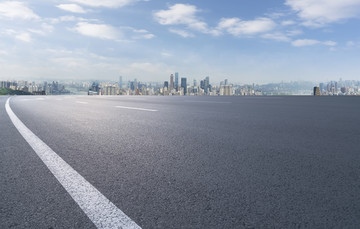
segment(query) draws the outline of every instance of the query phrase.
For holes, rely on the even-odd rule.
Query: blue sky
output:
[[[0,1],[0,79],[84,79],[117,80],[119,75],[123,75],[124,79],[138,79],[142,81],[162,81],[167,79],[171,73],[179,72],[180,76],[192,79],[201,79],[208,75],[214,83],[226,78],[235,83],[261,83],[300,80],[327,81],[341,78],[360,80],[360,29],[360,0],[235,0],[213,1],[199,0],[195,1],[125,0],[70,0],[66,1],[48,0],[33,0],[31,1]]]

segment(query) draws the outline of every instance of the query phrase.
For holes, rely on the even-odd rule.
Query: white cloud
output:
[[[356,43],[352,41],[348,41],[350,42],[347,42],[347,46],[354,46],[355,44]]]
[[[57,7],[63,10],[68,11],[74,13],[86,13],[87,11],[80,6],[76,4],[61,4],[57,5]]]
[[[148,33],[148,31],[144,29],[138,29],[140,30],[134,29],[133,28],[133,32],[138,33]]]
[[[278,32],[279,33],[268,33],[261,36],[262,38],[274,40],[279,41],[285,42],[289,42],[290,40],[290,38],[282,33]]]
[[[76,17],[71,15],[65,15],[67,16],[63,16],[56,18],[48,18],[48,19],[52,24],[56,24],[60,22],[72,22],[76,21],[81,22],[99,22],[99,20],[97,19],[88,19],[80,17]]]
[[[123,26],[118,28],[126,35],[130,37],[131,35],[132,39],[151,39],[155,37],[157,37],[156,36],[148,31],[149,30],[143,29],[138,29],[128,26]]]
[[[166,57],[170,57],[174,56],[170,53],[165,51],[161,53],[161,56]],[[0,53],[1,53],[1,52],[0,51]]]
[[[34,34],[40,35],[43,36],[47,35],[47,34],[52,32],[54,29],[54,27],[53,26],[46,23],[42,23],[40,29],[30,28],[29,27],[28,31]]]
[[[187,4],[174,4],[176,5],[170,6],[168,10],[162,10],[155,12],[154,17],[156,21],[163,25],[184,25],[193,30],[207,34],[211,34],[215,36],[220,35],[220,33],[218,30],[210,29],[206,23],[199,19],[195,14],[201,11],[195,6]]]
[[[26,42],[28,43],[32,41],[31,35],[30,34],[25,32],[22,32],[15,35],[15,37],[16,39],[21,41]]]
[[[134,40],[143,39],[151,39],[155,37],[155,35],[143,29],[135,29],[131,27],[121,27],[117,28],[110,25],[97,23],[97,24],[86,22],[78,22],[75,28],[70,29],[77,32],[83,35],[102,39],[113,40],[119,42],[132,42],[132,38]],[[128,37],[131,38],[130,40],[124,38]]]
[[[104,39],[114,40],[119,41],[123,36],[121,32],[117,29],[109,25],[103,24],[93,24],[86,22],[79,22],[74,29],[74,30],[83,35],[93,37]]]
[[[142,38],[147,39],[151,39],[155,37],[155,35],[153,34],[146,34],[142,36]]]
[[[355,46],[356,44],[356,43],[352,41],[349,41],[345,44],[350,47],[352,46]]]
[[[286,32],[287,36],[295,36],[303,34],[303,31],[301,30],[290,30]]]
[[[295,21],[289,20],[285,20],[287,21],[283,21],[282,20],[281,25],[286,26],[292,25],[296,24]]]
[[[331,41],[326,41],[321,44],[323,44],[329,46],[336,46],[337,44],[337,42]]]
[[[360,16],[360,0],[286,0],[285,4],[291,7],[298,15],[304,22],[303,25],[308,26],[317,27],[325,25],[329,23],[336,22],[345,19],[354,18]]]
[[[347,47],[350,48],[359,48],[360,46],[360,42],[348,41],[346,44]]]
[[[52,32],[54,30],[54,26],[50,25],[46,23],[42,23],[41,28],[42,26],[42,29],[46,32]]]
[[[133,36],[133,39],[151,39],[155,37],[155,35],[153,34],[148,33],[146,34],[137,35]]]
[[[16,31],[12,29],[7,29],[3,32],[2,33],[4,34],[12,37],[18,40],[29,43],[30,42],[32,41],[31,35],[29,33],[21,31]]]
[[[139,1],[141,0],[70,0],[73,2],[93,7],[100,7],[117,8],[122,7]]]
[[[310,46],[315,45],[320,43],[321,42],[317,40],[305,39],[298,39],[300,40],[296,40],[292,42],[292,45],[296,47]]]
[[[195,14],[200,11],[194,5],[180,4],[176,4],[174,5],[169,7],[169,10],[161,10],[155,13],[155,18],[160,24],[165,25],[173,25],[182,24],[189,25],[193,22],[197,23],[198,21]]]
[[[185,38],[194,37],[194,34],[191,33],[184,30],[176,29],[169,29],[169,31],[176,34],[181,36]]]
[[[34,29],[28,29],[28,31],[34,34],[40,35],[44,36],[45,34],[42,30]]]
[[[218,26],[218,28],[222,30],[226,30],[229,33],[235,36],[250,35],[258,34],[260,33],[264,33],[272,30],[276,27],[276,23],[272,20],[268,18],[258,18],[254,20],[248,21],[244,21],[238,18],[222,18]]]
[[[40,17],[36,14],[29,8],[27,7],[25,3],[16,1],[6,1],[0,3],[0,18],[2,17],[10,19],[23,19],[28,20],[35,19],[39,19]]]
[[[328,46],[336,46],[337,44],[336,42],[332,41],[324,41],[324,42],[316,40],[308,39],[299,39],[292,42],[292,45],[296,47],[311,46],[320,44]]]

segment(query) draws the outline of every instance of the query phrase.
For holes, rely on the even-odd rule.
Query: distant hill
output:
[[[9,89],[10,88],[0,88],[0,95],[34,95],[31,93],[22,91]]]

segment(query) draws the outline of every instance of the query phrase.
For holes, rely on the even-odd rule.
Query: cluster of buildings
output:
[[[344,81],[341,79],[338,81],[331,81],[327,83],[320,83],[318,86],[314,87],[313,95],[316,96],[347,96],[360,95],[360,81],[356,81],[348,80]]]
[[[60,84],[59,83],[54,81],[51,83],[46,82],[46,81],[42,83],[31,82],[20,80],[18,81],[0,81],[0,88],[8,88],[12,90],[27,92],[28,92],[34,95],[51,95],[68,94],[71,92],[67,90],[66,90],[64,85]]]
[[[124,81],[121,75],[118,81],[77,81],[71,80],[58,82],[53,80],[50,84],[46,81],[41,82],[17,81],[0,81],[0,88],[8,88],[14,90],[22,91],[37,95],[58,95],[63,94],[94,95],[144,95],[167,96],[270,96],[293,95],[320,95],[324,96],[353,95],[360,95],[360,81],[341,80],[324,83],[320,83],[317,87],[313,88],[315,82],[299,81],[264,84],[243,84],[243,85],[231,83],[226,79],[220,82],[211,82],[209,75],[198,81],[197,79],[190,80],[186,77],[180,77],[180,73],[170,74],[168,80],[161,82],[141,82],[136,79],[127,81]]]
[[[169,80],[165,81],[162,83],[157,82],[145,83],[141,82],[136,79],[124,83],[122,76],[119,77],[119,81],[117,83],[113,82],[93,82],[88,91],[88,95],[151,95],[174,96],[183,96],[188,95],[193,96],[198,95],[202,95],[217,96],[215,95],[228,96],[235,95],[237,91],[233,89],[233,85],[229,83],[227,79],[221,82],[220,85],[215,86],[210,83],[210,77],[208,76],[206,77],[198,83],[196,79],[189,83],[187,77],[179,77],[179,73],[177,72],[170,75]],[[238,92],[239,93],[247,94],[249,92],[244,90],[245,91]]]

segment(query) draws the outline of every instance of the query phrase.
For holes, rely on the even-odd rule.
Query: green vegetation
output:
[[[9,89],[10,88],[0,88],[0,95],[32,95],[32,93],[22,91]]]

